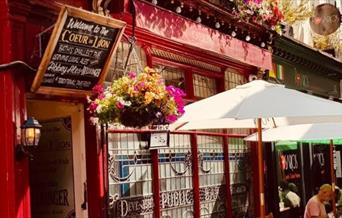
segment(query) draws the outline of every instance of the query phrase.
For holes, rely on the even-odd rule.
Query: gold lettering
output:
[[[69,32],[67,33],[71,32],[69,30],[65,30],[62,34],[62,41],[66,41],[65,38],[66,33]]]
[[[103,39],[96,40],[98,39],[96,39],[93,45],[93,47],[98,48],[109,48],[110,42],[110,41]]]
[[[97,42],[98,40],[98,36],[95,36],[94,42],[92,46],[92,47],[96,47]]]
[[[69,32],[71,31],[66,30],[62,35],[62,41],[67,41],[76,43],[80,44],[84,44],[87,45],[88,43],[89,37],[84,35],[72,33]],[[68,34],[70,35],[67,35]]]

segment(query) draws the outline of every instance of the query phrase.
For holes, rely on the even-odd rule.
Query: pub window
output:
[[[253,192],[252,188],[253,184],[251,156],[251,150],[250,145],[245,143],[242,138],[229,138],[229,164],[230,180],[230,184],[232,199],[232,209],[233,217],[253,217]]]
[[[135,45],[128,60],[127,66],[125,70],[125,65],[128,57],[129,51],[131,45],[128,43],[123,41],[121,42],[120,42],[117,48],[115,56],[113,57],[113,61],[111,65],[110,69],[105,80],[105,84],[109,84],[114,80],[118,79],[126,73],[132,71],[136,72],[142,70],[145,65],[146,67],[146,57],[145,53],[143,49],[137,45]]]
[[[236,70],[228,68],[225,71],[224,75],[225,83],[225,90],[229,90],[234,88],[239,85],[246,83],[247,83],[247,80],[244,75],[243,75]],[[228,129],[227,132],[229,134],[250,134],[250,130],[248,129],[244,129],[241,128],[237,129]]]
[[[194,95],[197,97],[205,98],[216,94],[217,92],[216,82],[214,78],[212,78],[196,74],[193,74],[193,81]]]
[[[157,71],[161,73],[162,76],[165,81],[166,86],[171,85],[180,88],[184,91],[185,91],[185,75],[184,71],[178,68],[176,68],[160,65],[156,65],[154,66]]]
[[[241,74],[237,71],[233,69],[227,68],[225,71],[225,90],[233,89],[234,88],[239,85],[246,83],[247,83],[247,80],[245,76]]]

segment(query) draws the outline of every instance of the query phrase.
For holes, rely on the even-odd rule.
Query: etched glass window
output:
[[[253,217],[253,202],[252,177],[252,173],[251,152],[250,145],[245,143],[242,138],[229,138],[229,160],[230,184],[232,199],[233,217]]]
[[[194,201],[193,192],[193,183],[192,179],[193,175],[192,166],[192,157],[191,150],[190,135],[184,134],[170,134],[170,148],[158,150],[159,170],[160,187],[161,217],[166,218],[173,218],[180,217],[188,218],[193,217],[193,205]]]
[[[225,190],[227,189],[226,181],[224,174],[224,160],[223,143],[223,139],[221,136],[199,135],[197,137],[199,166],[200,204],[200,212],[202,218],[219,217],[226,217],[226,206],[227,198]]]
[[[108,136],[108,163],[109,195],[109,218],[129,217],[152,218],[153,216],[153,203],[152,180],[152,167],[150,154],[149,150],[141,149],[142,146],[145,146],[145,142],[140,135],[132,133],[110,133]],[[128,205],[139,205],[133,207]]]
[[[160,72],[164,80],[166,85],[172,85],[176,87],[181,88],[184,92],[185,90],[185,75],[184,71],[178,68],[175,68],[161,65],[158,65],[154,66],[157,71]]]
[[[225,90],[233,89],[234,88],[239,85],[241,85],[247,83],[247,80],[245,76],[237,71],[233,69],[227,68],[225,71]]]
[[[193,74],[193,81],[194,95],[197,97],[205,98],[216,94],[217,92],[217,88],[215,79],[197,74]]]

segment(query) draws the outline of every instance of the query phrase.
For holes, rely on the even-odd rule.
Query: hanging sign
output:
[[[168,131],[154,131],[150,133],[149,147],[150,149],[154,149],[170,147],[169,146],[170,132]]]
[[[49,41],[30,91],[47,94],[86,96],[96,84],[103,82],[110,67],[117,46],[122,36],[126,24],[124,22],[92,13],[84,10],[68,6],[63,6],[60,13]]]
[[[333,33],[340,27],[341,21],[341,15],[338,8],[337,9],[334,5],[325,3],[326,4],[322,4],[318,5],[315,9],[314,15],[315,16],[310,18],[310,25],[312,30],[316,33],[320,35],[329,35]]]
[[[301,178],[300,165],[298,154],[298,151],[296,150],[289,150],[285,151],[282,151],[282,152],[279,157],[280,161],[281,170],[282,170],[284,174],[283,175],[286,180],[290,181],[294,180],[299,179]]]

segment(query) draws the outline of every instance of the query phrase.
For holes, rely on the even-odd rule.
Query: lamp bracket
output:
[[[17,161],[20,161],[26,158],[27,157],[31,158],[29,159],[32,160],[33,160],[33,155],[29,152],[26,150],[25,149],[23,145],[19,144],[18,144],[15,149],[15,157]]]

